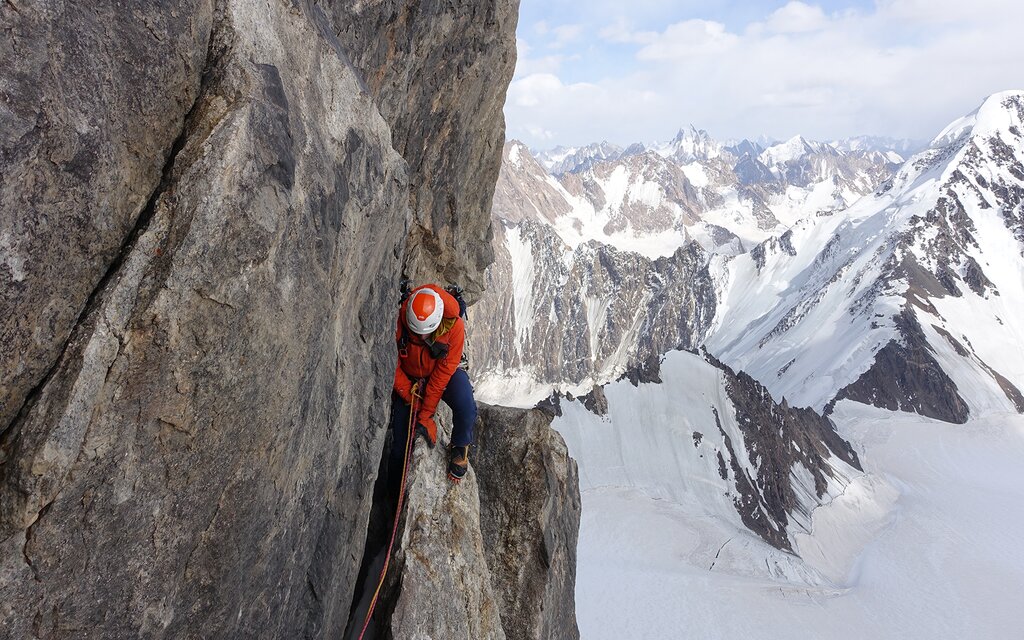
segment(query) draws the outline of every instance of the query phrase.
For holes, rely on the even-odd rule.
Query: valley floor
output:
[[[833,415],[843,435],[858,449],[868,474],[854,481],[840,497],[814,513],[813,535],[796,540],[803,561],[775,551],[751,535],[713,517],[695,517],[683,506],[630,487],[605,486],[584,490],[577,577],[577,607],[581,636],[586,640],[634,638],[932,638],[1021,638],[1021,591],[1024,573],[1024,417],[996,415],[965,425],[952,425],[906,414],[895,414],[844,401]]]

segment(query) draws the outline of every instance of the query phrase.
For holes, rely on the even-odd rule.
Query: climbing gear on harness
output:
[[[412,400],[409,413],[401,481],[392,530],[379,580],[367,611],[365,619],[361,630],[358,639],[363,640],[383,585],[393,550],[405,496],[406,482],[414,444],[413,429],[418,400],[423,399],[420,392],[421,384],[417,382],[413,386],[411,392]]]
[[[428,353],[432,359],[436,360],[445,358],[448,354],[450,346],[447,342],[440,342],[436,339],[448,332],[454,324],[455,319],[443,319],[431,334],[433,335],[419,335],[419,337],[427,348]],[[410,341],[406,326],[402,325],[400,328],[400,336],[397,343],[399,354],[403,357],[407,355]]]
[[[448,354],[450,347],[448,343],[434,341],[424,338],[424,340],[431,358],[436,360],[445,358]]]
[[[440,295],[434,290],[427,288],[423,288],[416,291],[408,301],[406,307],[406,323],[411,331],[417,335],[424,336],[431,334],[440,325],[444,312],[444,303]]]
[[[450,449],[450,458],[448,470],[449,477],[454,483],[458,484],[468,471],[468,463],[469,445],[459,446],[452,445]]]

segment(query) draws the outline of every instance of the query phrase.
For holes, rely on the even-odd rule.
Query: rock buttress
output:
[[[82,248],[26,253],[24,291],[41,291],[55,282],[50,296],[10,294],[11,273],[2,269],[4,318],[14,310],[46,330],[39,352],[23,352],[49,372],[22,404],[5,385],[5,400],[24,405],[0,442],[0,616],[10,637],[126,637],[308,637],[340,634],[346,620],[379,452],[393,370],[392,309],[408,222],[406,165],[392,147],[389,128],[345,58],[324,15],[310,4],[227,0],[212,10],[208,3],[156,2],[154,11],[121,7],[107,15],[71,5],[52,21],[32,2],[19,2],[17,50],[30,53],[21,85],[42,77],[19,112],[30,154],[13,159],[4,140],[3,220],[31,226],[15,232],[30,245],[76,234]],[[73,76],[63,87],[60,106],[50,101],[47,68]],[[42,320],[53,300],[74,306],[71,316],[50,323]],[[141,52],[152,53],[167,63],[122,66]],[[3,366],[21,343],[5,334]],[[28,283],[31,268],[50,278]],[[11,190],[22,189],[19,203],[10,201]],[[0,7],[7,20],[15,4]]]
[[[576,551],[581,509],[577,465],[569,456],[564,440],[551,426],[551,416],[539,410],[527,410],[481,405],[476,454],[476,475],[480,493],[481,525],[489,567],[498,597],[505,634],[509,640],[571,640],[579,638],[575,612]]]
[[[115,260],[161,179],[161,170],[200,91],[200,78],[208,50],[213,18],[212,0],[162,0],[129,11],[109,3],[30,1],[0,4],[0,21],[6,34],[0,41],[0,360],[0,432],[7,428],[58,358],[91,295]]]
[[[574,605],[576,548],[581,509],[576,466],[559,434],[550,428],[551,417],[540,411],[481,406],[469,473],[458,486],[447,479],[447,443],[450,432],[450,413],[442,409],[438,447],[428,450],[421,438],[416,444],[399,538],[374,626],[374,636],[401,639],[443,638],[520,639],[578,639]],[[370,592],[380,570],[371,579]]]

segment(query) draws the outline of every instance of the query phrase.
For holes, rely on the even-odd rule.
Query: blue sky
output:
[[[673,0],[522,0],[517,38],[519,61],[506,106],[508,135],[537,148],[605,139],[622,144],[670,138],[679,127],[693,124],[722,139],[769,135],[781,139],[800,133],[820,140],[863,134],[929,139],[953,119],[971,110],[992,92],[1024,86],[1024,39],[1018,34],[1024,22],[1024,4],[1007,0],[896,0],[804,2],[746,2]]]

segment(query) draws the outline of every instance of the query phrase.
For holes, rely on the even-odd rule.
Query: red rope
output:
[[[418,393],[419,384],[412,386],[409,419],[407,430],[407,440],[405,448],[401,483],[392,530],[385,559],[377,586],[370,604],[358,639],[362,640],[367,629],[379,596],[389,565],[404,500],[406,484],[406,479],[414,443],[415,434],[413,428],[416,411],[416,400],[421,397]]]

